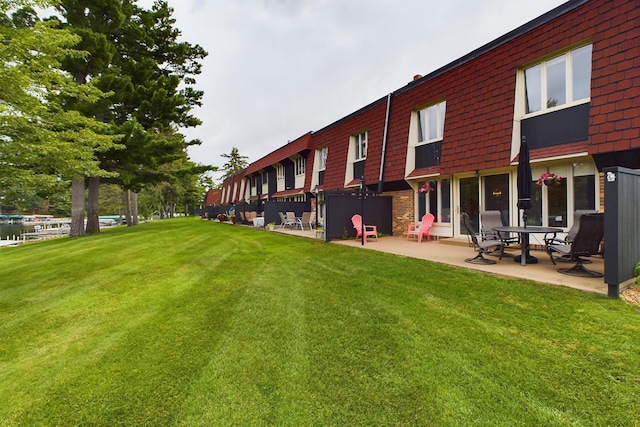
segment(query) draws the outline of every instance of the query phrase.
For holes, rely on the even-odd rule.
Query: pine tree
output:
[[[179,128],[199,125],[200,121],[190,113],[192,108],[201,104],[203,92],[193,89],[194,77],[202,71],[199,61],[207,55],[201,47],[178,41],[180,32],[174,28],[175,21],[171,16],[173,12],[165,1],[157,1],[150,10],[141,9],[133,0],[61,0],[57,10],[67,19],[65,25],[82,37],[81,48],[89,52],[89,59],[83,62],[71,59],[64,64],[72,72],[78,84],[84,84],[89,80],[111,96],[92,104],[69,105],[87,115],[115,125],[123,137],[124,150],[111,150],[101,155],[102,167],[118,175],[112,181],[135,193],[149,183],[160,182],[168,172],[161,167],[185,156],[187,147],[200,141],[186,141]],[[98,232],[98,176],[90,176],[87,233]],[[203,168],[192,165],[194,174]]]
[[[83,53],[72,48],[80,39],[67,31],[58,29],[55,21],[41,22],[32,6],[47,6],[46,1],[6,1],[0,4],[0,62],[0,97],[3,101],[0,105],[0,189],[13,194],[35,192],[46,198],[48,192],[59,187],[60,183],[84,173],[105,176],[94,153],[115,147],[115,137],[109,135],[107,127],[74,111],[66,111],[63,107],[64,99],[76,102],[95,102],[103,95],[92,84],[78,88],[67,74],[60,72],[61,61],[65,58],[84,59]]]
[[[221,156],[229,160],[221,167],[223,174],[223,179],[229,177],[238,173],[247,168],[248,164],[248,157],[240,155],[237,147],[233,147],[230,154],[223,153]]]

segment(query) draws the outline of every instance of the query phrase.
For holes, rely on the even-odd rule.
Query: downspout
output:
[[[379,177],[377,193],[382,193],[383,187],[383,175],[386,153],[386,148],[388,136],[389,119],[390,113],[391,100],[392,94],[388,93],[385,120],[383,138],[382,153],[381,157]]]

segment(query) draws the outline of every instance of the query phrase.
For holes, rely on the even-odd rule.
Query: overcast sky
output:
[[[405,85],[417,74],[425,75],[514,29],[565,2],[561,0],[199,0],[168,0],[183,40],[202,46],[209,54],[203,63],[203,72],[197,79],[197,87],[205,91],[203,106],[193,111],[204,123],[197,128],[182,131],[189,139],[200,138],[204,144],[188,149],[193,162],[222,166],[224,159],[220,156],[235,147],[252,162],[310,131],[316,131]],[[140,6],[149,7],[153,0],[139,0]]]

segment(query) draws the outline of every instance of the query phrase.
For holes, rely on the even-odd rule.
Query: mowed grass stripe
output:
[[[604,425],[635,425],[639,412],[633,398],[640,389],[638,335],[640,319],[634,308],[615,300],[556,287],[492,276],[423,261],[186,217],[106,231],[97,236],[49,241],[0,251],[0,332],[0,400],[0,417],[8,425]]]

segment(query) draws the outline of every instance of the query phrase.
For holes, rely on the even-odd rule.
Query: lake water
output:
[[[14,235],[19,240],[21,233],[26,232],[33,232],[35,224],[0,224],[0,239],[5,240],[8,238],[12,240]]]

